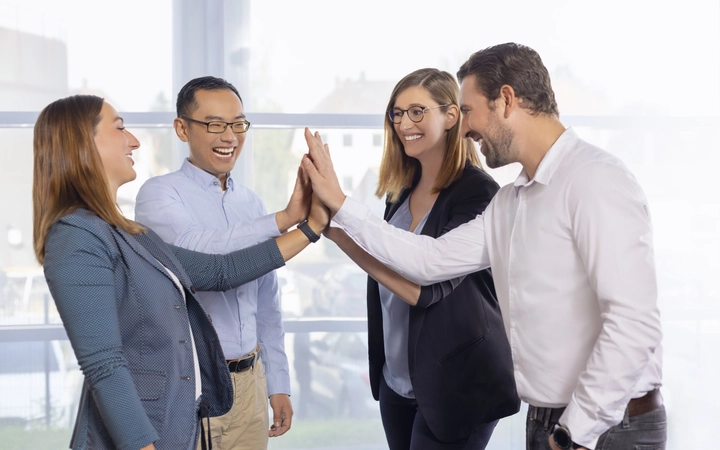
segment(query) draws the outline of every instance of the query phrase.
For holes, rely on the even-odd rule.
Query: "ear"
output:
[[[507,85],[503,85],[500,89],[499,96],[496,102],[496,107],[502,108],[503,117],[508,118],[513,111],[520,107],[520,99],[515,96],[514,90],[511,86]]]
[[[188,134],[187,124],[180,118],[175,118],[173,124],[174,128],[179,139],[183,142],[188,142],[189,139]]]
[[[446,125],[445,129],[448,131],[455,126],[459,119],[460,114],[459,113],[459,109],[456,105],[452,104],[450,104],[446,113]]]

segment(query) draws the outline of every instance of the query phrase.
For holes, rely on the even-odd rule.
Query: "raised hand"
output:
[[[308,224],[314,232],[319,235],[325,230],[330,220],[330,211],[314,192],[311,201],[310,213],[308,220]]]
[[[312,190],[309,178],[304,172],[302,166],[299,166],[297,176],[294,188],[286,208],[276,213],[276,220],[279,231],[283,232],[304,219],[309,216]]]
[[[305,136],[309,149],[309,155],[304,156],[302,162],[302,166],[305,172],[309,176],[312,186],[313,194],[318,196],[321,201],[330,209],[333,215],[342,205],[346,197],[341,188],[335,173],[327,144],[323,144],[322,140],[318,132],[313,135],[307,127],[305,130]]]

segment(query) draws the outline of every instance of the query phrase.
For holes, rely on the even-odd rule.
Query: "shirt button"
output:
[[[516,363],[514,366],[514,370],[517,371],[519,371],[519,367]]]
[[[180,305],[174,305],[174,308],[177,310],[181,309]]]
[[[213,185],[217,186],[219,185],[219,181],[218,180],[214,180],[213,183]]]
[[[180,344],[184,344],[187,343],[187,340],[180,340],[179,342]]]
[[[191,380],[191,377],[187,376],[183,377],[181,377],[181,380],[187,380],[185,381]]]
[[[511,328],[515,328],[516,324],[515,321],[511,321]]]

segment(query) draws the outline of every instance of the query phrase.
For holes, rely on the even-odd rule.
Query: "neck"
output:
[[[415,189],[430,192],[436,181],[441,168],[444,155],[444,152],[432,152],[432,154],[427,155],[419,160],[421,167],[421,177]]]
[[[517,144],[520,150],[518,159],[530,179],[534,177],[538,167],[544,157],[552,146],[565,131],[565,128],[557,117],[542,116],[533,118],[523,125],[523,130],[522,135],[517,135]]]

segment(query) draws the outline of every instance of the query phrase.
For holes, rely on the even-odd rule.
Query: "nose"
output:
[[[128,140],[128,144],[132,150],[136,150],[140,147],[140,143],[138,139],[130,132],[126,129],[127,138]]]
[[[227,125],[220,137],[223,142],[232,142],[236,139],[236,135],[233,131],[231,126]]]
[[[470,131],[471,131],[469,126],[467,117],[464,113],[461,117],[461,135],[467,138],[471,137],[470,136]]]
[[[411,121],[409,116],[409,112],[405,111],[403,111],[401,117],[400,128],[403,129],[408,129],[413,127],[415,123]]]

